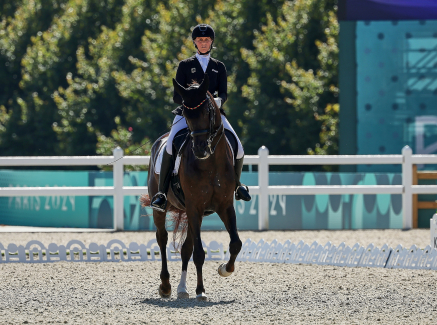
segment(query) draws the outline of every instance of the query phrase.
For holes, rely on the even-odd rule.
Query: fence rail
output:
[[[437,164],[437,155],[413,155],[410,147],[406,146],[402,149],[402,155],[368,155],[298,156],[284,155],[286,156],[269,155],[268,149],[263,146],[258,151],[258,155],[247,155],[244,162],[247,165],[258,165],[258,186],[249,186],[251,194],[259,195],[258,226],[259,230],[269,229],[269,195],[273,194],[292,195],[304,195],[327,194],[337,195],[344,194],[402,194],[403,209],[403,229],[412,229],[413,221],[413,194],[437,194],[437,185],[413,185],[413,164]],[[114,156],[60,157],[0,157],[0,166],[82,166],[113,165],[113,172],[114,186],[96,187],[24,187],[18,188],[0,187],[0,197],[26,196],[33,195],[71,195],[80,196],[97,195],[114,196],[113,222],[115,230],[123,230],[123,200],[125,195],[137,195],[148,192],[147,186],[123,186],[124,165],[148,165],[150,161],[150,156],[123,156],[123,150],[118,147],[113,151]],[[374,185],[290,186],[269,186],[269,165],[359,165],[362,164],[395,164],[402,165],[402,185]]]

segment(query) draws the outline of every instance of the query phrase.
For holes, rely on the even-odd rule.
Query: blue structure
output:
[[[339,0],[340,40],[340,154],[399,154],[403,146],[409,145],[415,154],[437,154],[437,1],[423,0]],[[400,167],[387,165],[383,166],[343,166],[341,171],[378,172],[398,172]],[[434,170],[437,166],[425,166]]]
[[[432,20],[437,18],[437,2],[433,0],[339,0],[339,20],[346,20],[356,21],[365,20],[371,20],[375,21],[382,20]]]

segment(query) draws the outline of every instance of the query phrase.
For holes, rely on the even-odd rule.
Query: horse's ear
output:
[[[183,98],[184,96],[185,88],[182,86],[173,78],[173,85],[176,92]]]
[[[205,73],[204,78],[201,85],[200,84],[200,89],[206,92],[207,90],[208,92],[209,86],[209,77],[207,73],[206,75]]]

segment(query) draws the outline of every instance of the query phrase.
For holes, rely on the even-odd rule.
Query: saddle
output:
[[[177,151],[177,155],[173,155],[175,170],[172,174],[170,185],[172,189],[175,196],[181,204],[185,207],[185,198],[184,193],[180,184],[179,174],[178,174],[177,170],[180,164],[180,158],[184,149],[188,142],[190,136],[188,128],[186,128],[179,131],[175,136],[173,142],[173,152],[176,153]],[[225,129],[225,134],[228,145],[230,149],[235,160],[236,155],[238,148],[238,143],[235,137],[231,131]],[[211,213],[207,213],[206,215],[213,213],[211,210]]]

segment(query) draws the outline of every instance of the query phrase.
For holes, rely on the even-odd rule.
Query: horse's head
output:
[[[183,99],[183,114],[186,119],[187,124],[190,130],[193,143],[192,150],[197,159],[206,159],[215,152],[213,147],[212,149],[212,142],[219,131],[214,129],[216,123],[216,119],[220,117],[220,113],[217,114],[217,108],[213,100],[209,98],[207,94],[209,86],[209,77],[205,73],[205,77],[201,84],[194,84],[187,88],[185,88],[178,83],[174,78],[173,83],[175,90]]]

